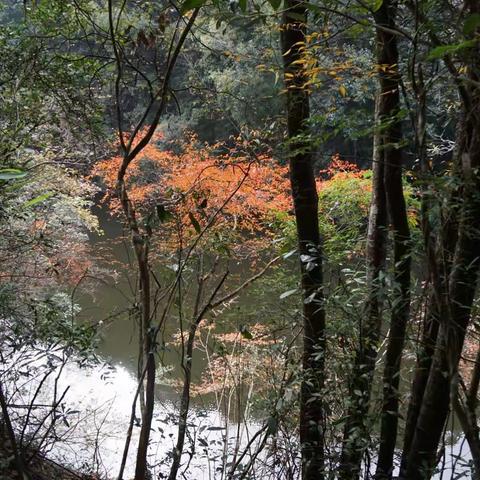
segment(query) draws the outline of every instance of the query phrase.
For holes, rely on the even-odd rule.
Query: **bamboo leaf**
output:
[[[480,15],[479,13],[475,13],[468,16],[465,21],[463,29],[463,32],[467,35],[473,34],[475,31],[480,25]]]
[[[24,208],[28,208],[36,205],[46,200],[54,195],[54,192],[48,192],[46,193],[38,196],[26,202],[21,206]]]
[[[27,176],[27,172],[17,169],[7,168],[5,169],[1,169],[0,172],[0,180],[9,180],[23,178]]]
[[[437,59],[441,58],[447,55],[453,54],[466,49],[470,48],[474,46],[476,42],[475,40],[468,40],[457,44],[445,45],[439,46],[430,51],[427,58],[430,60]]]
[[[282,1],[283,0],[268,0],[268,1],[274,10],[278,10],[281,5]]]
[[[286,298],[292,295],[297,292],[297,289],[293,289],[282,293],[279,298],[282,299]]]

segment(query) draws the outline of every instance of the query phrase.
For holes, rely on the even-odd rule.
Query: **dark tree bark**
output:
[[[301,280],[303,292],[304,348],[303,353],[303,379],[301,389],[300,412],[300,438],[302,449],[302,476],[304,480],[321,480],[324,476],[324,410],[322,398],[324,379],[325,317],[322,288],[323,280],[321,250],[318,217],[318,201],[309,136],[309,93],[305,85],[307,78],[303,64],[296,61],[301,59],[305,42],[307,11],[304,3],[296,0],[286,0],[283,17],[282,34],[282,46],[284,62],[285,84],[287,91],[287,117],[290,175],[301,262]]]
[[[477,284],[480,261],[480,179],[478,170],[480,166],[480,90],[478,86],[480,67],[480,50],[478,45],[469,51],[466,60],[469,81],[459,85],[460,93],[463,103],[462,139],[459,149],[462,162],[460,176],[461,184],[458,235],[452,267],[448,283],[448,298],[441,310],[441,326],[435,354],[407,461],[404,477],[410,480],[429,479],[435,467],[438,445],[451,408],[451,400],[457,396],[456,382],[458,365],[470,319],[471,309]],[[480,4],[474,0],[465,2],[466,11],[471,14],[480,14]]]
[[[449,281],[449,292],[448,307],[442,311],[442,323],[439,340],[417,423],[413,440],[409,451],[405,478],[413,480],[430,478],[436,461],[436,452],[449,411],[451,395],[455,387],[452,383],[455,378],[468,324],[477,282],[480,246],[479,233],[480,203],[477,197],[480,184],[477,179],[475,188],[471,186],[465,188],[469,193],[465,192],[455,257]],[[480,156],[477,149],[477,157]]]
[[[360,326],[359,346],[356,352],[349,390],[349,407],[345,427],[339,473],[340,479],[359,479],[362,457],[367,447],[368,431],[368,418],[371,390],[380,335],[383,303],[381,296],[382,284],[380,275],[385,266],[387,231],[387,211],[384,181],[384,168],[383,155],[379,147],[379,131],[377,127],[374,136],[373,161],[373,186],[367,237],[367,274],[368,296],[365,308],[365,320]],[[378,128],[378,116],[379,98],[376,100],[375,122]]]
[[[456,192],[453,192],[449,202],[451,206],[447,215],[441,218],[442,226],[434,231],[429,221],[431,203],[426,194],[422,195],[422,229],[428,266],[428,283],[430,287],[430,292],[426,309],[421,340],[407,413],[403,443],[401,465],[401,473],[405,469],[419,414],[432,365],[441,321],[441,309],[444,309],[448,298],[448,277],[450,273],[457,237],[457,221]],[[429,173],[426,166],[427,161],[426,156],[421,155],[422,171],[425,179]],[[458,170],[459,162],[459,156],[457,153],[454,168]],[[458,142],[460,142],[462,128],[459,130]]]
[[[402,184],[402,160],[403,155],[400,113],[400,76],[398,70],[399,57],[397,43],[397,37],[394,33],[397,2],[389,0],[384,2],[374,15],[377,26],[377,62],[379,70],[380,96],[379,114],[382,125],[381,146],[384,164],[384,181],[390,224],[393,230],[394,268],[395,288],[392,297],[392,307],[390,328],[386,352],[383,379],[383,397],[380,438],[380,446],[377,465],[376,478],[391,478],[393,467],[393,459],[398,427],[400,365],[405,341],[405,332],[409,317],[410,303],[410,272],[411,268],[410,247],[410,236],[407,213]]]

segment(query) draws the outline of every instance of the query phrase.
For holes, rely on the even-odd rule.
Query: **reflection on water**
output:
[[[79,412],[69,416],[69,424],[75,428],[62,427],[62,440],[55,444],[53,453],[56,458],[96,471],[111,478],[116,478],[122,456],[124,444],[137,383],[131,372],[120,364],[113,369],[106,365],[86,368],[82,368],[72,361],[65,368],[58,387],[60,391],[70,385],[65,401],[71,410]],[[261,427],[258,423],[252,422],[239,426],[231,423],[215,409],[201,408],[197,406],[191,410],[189,421],[189,434],[186,441],[183,472],[188,467],[188,478],[200,480],[223,477],[220,473],[227,462],[232,459],[232,453],[237,443],[241,446],[245,446],[250,436]],[[174,447],[177,432],[176,415],[178,409],[171,395],[163,395],[160,387],[157,392],[149,461],[154,466],[154,473],[158,479],[168,472],[170,454]],[[133,478],[135,454],[139,431],[138,422],[135,422],[130,453],[124,478],[128,479]],[[140,414],[137,408],[136,414],[139,418]],[[189,456],[194,451],[196,455]]]
[[[91,237],[92,246],[103,260],[99,266],[109,271],[90,293],[77,294],[75,299],[83,309],[78,321],[100,322],[101,339],[98,354],[109,363],[80,368],[73,360],[65,367],[58,386],[59,390],[70,387],[64,402],[73,413],[69,415],[69,425],[63,425],[61,440],[54,444],[53,456],[74,465],[111,478],[117,477],[137,385],[136,376],[138,343],[135,321],[129,313],[135,294],[135,285],[128,267],[130,249],[121,241],[122,229],[118,222],[113,221],[102,209],[97,212],[105,235]],[[249,443],[252,435],[261,428],[264,421],[252,418],[239,424],[232,421],[228,413],[221,412],[219,405],[204,398],[193,400],[182,468],[178,477],[199,480],[224,478],[237,450],[248,445],[254,452],[258,442]],[[154,478],[166,478],[177,433],[178,394],[168,385],[169,381],[182,378],[179,366],[179,355],[174,348],[165,348],[162,358],[165,372],[173,368],[169,378],[158,378],[149,462],[153,467]],[[453,478],[452,465],[455,472],[455,478],[470,477],[466,465],[472,457],[463,438],[456,436],[446,448],[445,472],[433,478]],[[135,424],[124,479],[132,479],[139,431],[138,419],[140,414],[137,406]],[[194,380],[199,378],[205,366],[205,360],[197,351],[194,362]],[[167,342],[174,332],[174,327],[163,333]]]
[[[135,268],[130,266],[132,259],[130,246],[124,240],[122,228],[104,209],[96,207],[96,212],[104,235],[91,234],[92,253],[97,257],[95,268],[100,271],[99,278],[93,279],[94,287],[75,291],[75,301],[82,309],[76,321],[99,324],[99,336],[98,355],[106,364],[82,367],[72,360],[65,367],[56,389],[60,391],[70,386],[64,402],[73,413],[68,416],[68,425],[60,426],[61,440],[55,443],[52,453],[56,458],[81,468],[112,478],[117,478],[132,410],[132,404],[138,384],[136,379],[138,346],[138,333],[135,319],[130,312],[135,299]],[[222,404],[216,403],[211,396],[192,398],[183,462],[178,477],[193,479],[223,479],[236,453],[248,444],[254,452],[258,442],[249,443],[251,437],[262,425],[261,420],[250,419],[235,424],[229,411],[223,411]],[[156,387],[156,399],[149,454],[149,464],[154,466],[153,473],[155,479],[167,474],[177,434],[177,421],[179,394],[168,383],[183,381],[179,350],[169,345],[177,326],[167,324],[162,334],[165,345],[161,350],[160,372]],[[133,433],[124,478],[133,478],[136,449],[140,430],[139,420],[141,415],[137,404]],[[193,365],[193,381],[200,379],[207,360],[196,350]],[[44,390],[46,398],[54,386],[50,381],[50,389],[47,382]]]

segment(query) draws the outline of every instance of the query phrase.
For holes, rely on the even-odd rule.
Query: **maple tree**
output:
[[[167,249],[178,248],[178,229],[180,225],[183,240],[194,237],[218,211],[214,224],[209,225],[210,234],[204,244],[210,239],[232,245],[239,236],[244,240],[240,247],[250,250],[266,247],[274,237],[286,236],[285,246],[291,247],[294,227],[287,167],[279,163],[268,151],[252,154],[254,142],[237,137],[228,142],[220,142],[210,145],[201,143],[196,135],[187,133],[182,141],[164,142],[163,132],[157,131],[153,140],[132,164],[126,177],[131,199],[144,224],[153,229],[161,223],[166,234],[154,240]],[[319,217],[327,255],[335,257],[339,238],[353,249],[363,248],[359,242],[365,229],[371,192],[370,172],[342,159],[337,153],[325,168],[320,170],[316,181],[319,194]],[[106,187],[104,198],[114,215],[120,214],[120,204],[115,194],[116,176],[122,157],[115,155],[96,164],[91,175],[101,177]],[[238,187],[232,198],[225,202]],[[352,212],[355,221],[351,222]]]
[[[149,224],[152,228],[162,222],[170,234],[162,239],[172,248],[176,243],[173,234],[176,225],[183,225],[183,237],[192,237],[206,226],[212,216],[216,215],[215,221],[210,227],[218,236],[219,232],[232,234],[236,232],[252,237],[252,242],[258,244],[254,238],[260,234],[268,238],[273,232],[272,226],[278,212],[287,212],[290,207],[287,168],[278,164],[267,152],[252,155],[250,143],[239,137],[232,140],[231,144],[220,142],[212,145],[200,144],[196,135],[188,134],[182,142],[162,144],[163,134],[157,131],[153,140],[131,166],[126,177],[131,199],[144,224]],[[101,177],[107,187],[106,198],[114,214],[119,212],[119,201],[113,196],[118,168],[121,162],[121,156],[114,156],[100,162],[95,166],[93,174]],[[234,191],[233,198],[227,200]]]

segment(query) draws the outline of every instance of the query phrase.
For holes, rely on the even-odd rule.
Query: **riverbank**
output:
[[[4,480],[88,480],[101,480],[98,476],[84,475],[54,461],[46,457],[42,454],[35,454],[25,467],[25,474],[26,478],[22,479],[15,467],[15,463],[13,459],[13,452],[8,441],[0,436],[0,478]],[[26,455],[31,457],[34,452],[30,452]]]

